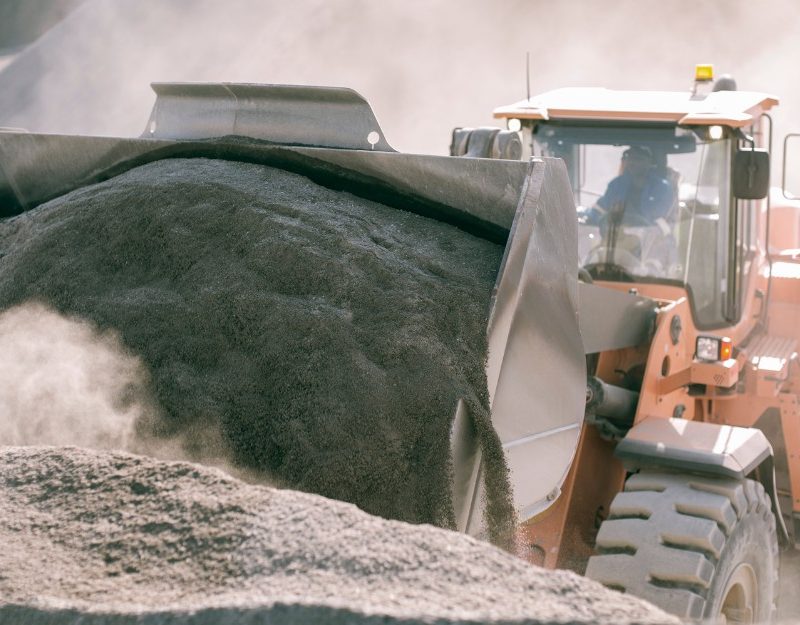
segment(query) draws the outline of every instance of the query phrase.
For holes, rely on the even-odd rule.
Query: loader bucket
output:
[[[529,162],[403,154],[391,150],[366,100],[349,89],[246,85],[155,84],[158,99],[142,138],[108,138],[0,132],[0,209],[6,215],[21,212],[79,187],[108,179],[136,166],[163,158],[209,157],[264,164],[306,175],[315,182],[430,217],[505,245],[502,263],[498,269],[487,331],[489,352],[486,368],[492,423],[500,439],[510,473],[514,507],[521,522],[541,512],[555,500],[575,453],[584,413],[585,361],[578,316],[577,229],[573,200],[563,161],[555,159],[533,159]],[[454,410],[451,440],[454,507],[459,530],[485,537],[482,459],[466,403],[460,400]]]

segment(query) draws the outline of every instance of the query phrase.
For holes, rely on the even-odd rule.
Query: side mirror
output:
[[[791,200],[800,200],[800,134],[794,133],[790,133],[785,136],[783,148],[783,157],[782,188],[784,197]]]
[[[733,194],[737,199],[754,200],[764,199],[768,195],[770,186],[770,160],[769,153],[762,149],[742,149],[736,152],[733,165]]]

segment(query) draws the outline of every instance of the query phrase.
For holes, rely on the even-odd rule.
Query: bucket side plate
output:
[[[534,159],[519,203],[498,281],[488,332],[489,348],[487,379],[491,399],[492,421],[502,443],[510,473],[515,509],[521,522],[541,512],[553,503],[566,476],[575,454],[584,413],[586,372],[584,351],[578,323],[577,234],[574,203],[564,163],[556,159]],[[460,530],[479,536],[484,533],[480,480],[475,479],[475,463],[482,463],[479,453],[461,455],[469,461],[454,468],[457,494],[471,489],[469,494],[456,499],[456,515]],[[453,440],[453,449],[469,449],[469,442]]]

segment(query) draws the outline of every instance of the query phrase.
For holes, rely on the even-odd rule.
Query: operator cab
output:
[[[567,166],[578,213],[579,233],[579,257],[581,265],[594,279],[630,282],[664,282],[684,284],[691,287],[698,316],[709,321],[721,318],[725,275],[730,208],[731,155],[735,141],[716,126],[721,136],[709,136],[708,128],[612,124],[604,125],[555,121],[536,125],[533,134],[533,154],[562,158]],[[636,174],[629,173],[633,166],[639,169]],[[635,177],[644,178],[638,186]]]
[[[681,286],[688,291],[698,328],[723,327],[739,318],[739,293],[748,270],[743,266],[759,247],[755,200],[765,197],[768,186],[768,162],[766,152],[751,152],[764,133],[761,118],[778,100],[762,93],[721,90],[712,91],[710,69],[698,65],[698,80],[693,92],[643,92],[572,88],[555,90],[495,111],[495,117],[506,118],[510,130],[521,130],[525,156],[561,157],[566,165],[578,213],[579,233],[579,259],[582,268],[595,280]],[[743,157],[751,155],[749,174],[749,190],[736,183],[734,172],[747,164]],[[730,89],[729,80],[721,88]]]

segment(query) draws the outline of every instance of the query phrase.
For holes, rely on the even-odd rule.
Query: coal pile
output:
[[[605,589],[597,583],[565,571],[548,571],[530,566],[496,548],[466,536],[429,526],[415,526],[370,516],[351,505],[300,492],[244,484],[215,469],[184,463],[169,463],[122,453],[94,451],[68,447],[3,447],[0,456],[0,622],[37,624],[52,623],[167,625],[226,623],[272,624],[341,623],[434,623],[575,624],[678,623],[641,600]]]
[[[302,176],[259,165],[204,159],[171,159],[144,165],[103,183],[83,188],[0,224],[0,309],[34,300],[118,334],[126,347],[145,362],[159,416],[136,424],[140,439],[180,437],[190,458],[224,455],[235,465],[261,473],[273,483],[355,503],[365,511],[388,518],[449,527],[454,523],[449,488],[449,428],[458,397],[465,399],[481,431],[490,489],[488,511],[494,538],[505,537],[513,519],[507,479],[498,440],[488,425],[485,332],[491,294],[503,248],[433,220],[320,186]]]

